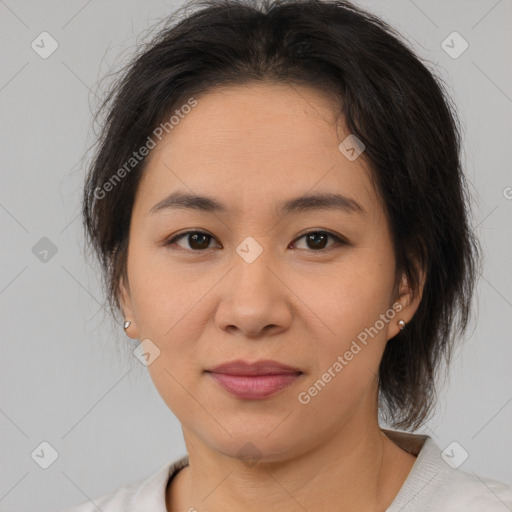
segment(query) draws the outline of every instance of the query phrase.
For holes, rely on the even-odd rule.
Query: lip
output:
[[[210,370],[206,370],[207,374],[223,387],[222,388],[238,398],[252,400],[265,398],[275,394],[285,389],[294,383],[304,373],[299,369],[271,360],[264,360],[253,363],[248,363],[242,360],[238,360],[222,364]]]
[[[230,375],[246,376],[249,375],[253,376],[264,375],[270,375],[302,373],[300,369],[272,360],[262,360],[251,363],[241,360],[234,360],[217,366],[209,370],[205,370],[208,372]]]

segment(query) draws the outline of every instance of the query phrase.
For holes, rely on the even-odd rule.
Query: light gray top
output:
[[[451,466],[457,466],[461,456],[456,445],[446,450],[443,458],[441,451],[430,436],[382,429],[384,433],[399,446],[418,457],[399,492],[385,512],[504,512],[512,510],[512,486],[457,469]],[[65,509],[60,512],[97,512],[98,508],[104,512],[167,512],[165,504],[165,495],[168,482],[176,475],[179,470],[188,465],[188,455],[166,464],[148,478],[121,487],[114,491],[83,504]]]

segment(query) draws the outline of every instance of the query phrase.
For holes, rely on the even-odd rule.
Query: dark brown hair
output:
[[[460,161],[460,130],[457,116],[441,80],[437,78],[388,24],[346,1],[294,0],[264,1],[258,4],[245,0],[205,0],[186,4],[185,9],[196,8],[181,21],[172,15],[149,43],[143,47],[122,72],[99,110],[105,114],[94,157],[84,186],[83,215],[87,241],[100,259],[111,313],[119,312],[119,287],[121,275],[126,279],[127,242],[134,197],[147,160],[146,156],[126,167],[131,157],[187,98],[198,97],[218,86],[271,82],[314,86],[336,100],[348,130],[365,144],[365,156],[388,217],[396,257],[397,283],[403,272],[417,293],[419,281],[417,263],[427,273],[422,299],[416,314],[401,332],[387,343],[379,369],[379,410],[394,427],[415,429],[427,419],[435,402],[435,377],[443,357],[449,362],[455,338],[467,328],[471,310],[471,299],[479,265],[479,246],[469,224],[469,196]]]

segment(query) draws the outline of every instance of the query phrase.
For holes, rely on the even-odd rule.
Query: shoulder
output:
[[[435,512],[504,512],[512,509],[512,487],[507,484],[469,472],[451,466],[435,442],[428,436],[422,436],[426,439],[417,455],[417,459],[397,496],[386,512]]]
[[[159,468],[155,473],[148,477],[123,486],[113,491],[100,496],[77,505],[62,509],[56,512],[96,512],[100,510],[104,512],[139,512],[143,510],[150,510],[153,512],[166,512],[165,501],[165,492],[169,478],[183,467],[188,464],[188,457],[183,457],[179,460],[167,463]]]
[[[512,487],[504,483],[471,473],[455,469],[451,469],[447,472],[439,474],[435,486],[438,493],[437,502],[444,507],[442,510],[453,512],[480,512],[485,510],[486,512],[512,510]]]
[[[57,512],[91,512],[100,510],[104,512],[111,512],[124,510],[129,511],[133,510],[133,497],[137,490],[141,485],[141,480],[128,485],[123,486],[113,491],[94,498],[83,503],[60,510]]]

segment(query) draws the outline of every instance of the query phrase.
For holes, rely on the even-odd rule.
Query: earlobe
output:
[[[137,339],[137,331],[135,323],[133,316],[133,311],[131,301],[131,295],[128,283],[125,284],[124,278],[121,276],[119,286],[119,301],[124,318],[123,328],[127,336],[133,339]]]
[[[415,294],[406,273],[402,273],[401,280],[395,292],[395,301],[392,306],[393,310],[397,313],[394,322],[391,322],[388,331],[388,341],[404,330],[414,315],[421,301],[423,291],[424,279],[424,273],[419,270],[419,285]]]
[[[133,339],[138,339],[138,336],[135,324],[132,321],[125,319],[123,326],[125,332],[127,336]]]

